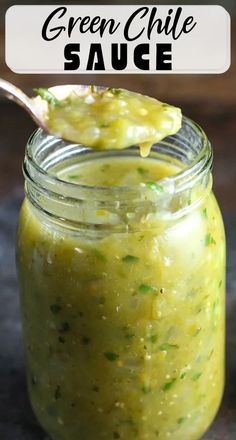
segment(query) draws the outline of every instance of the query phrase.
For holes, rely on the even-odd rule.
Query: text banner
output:
[[[192,6],[160,5],[139,6],[135,5],[87,5],[67,6],[20,5],[10,7],[6,14],[6,62],[10,69],[17,73],[223,73],[230,67],[230,17],[228,13],[223,7],[215,5],[196,5]]]

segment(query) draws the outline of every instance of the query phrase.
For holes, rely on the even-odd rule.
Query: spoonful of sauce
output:
[[[175,107],[144,95],[119,88],[110,88],[80,85],[65,85],[53,87],[47,89],[43,88],[33,89],[37,96],[30,98],[12,84],[0,79],[0,89],[8,98],[12,99],[29,112],[31,116],[38,125],[51,134],[71,142],[82,144],[88,147],[100,150],[122,149],[127,148],[135,144],[140,146],[140,152],[142,157],[148,156],[152,145],[158,142],[167,136],[175,134],[181,128],[181,110]]]

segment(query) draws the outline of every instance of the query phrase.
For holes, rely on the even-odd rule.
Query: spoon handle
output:
[[[9,99],[12,100],[16,102],[24,107],[31,107],[31,102],[30,98],[17,87],[1,78],[0,79],[0,92]]]
[[[17,87],[5,80],[1,78],[0,79],[0,91],[4,96],[20,105],[21,106],[27,111],[37,124],[42,126],[42,123],[39,118],[36,112],[36,109],[33,103],[33,100],[28,97],[24,92]]]

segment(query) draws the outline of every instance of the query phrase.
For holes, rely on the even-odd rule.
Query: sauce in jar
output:
[[[139,158],[137,147],[117,153],[95,152],[56,141],[39,131],[30,141],[25,164],[26,188],[27,198],[22,207],[18,231],[17,252],[18,270],[22,296],[22,308],[29,390],[33,407],[42,426],[56,440],[95,440],[127,439],[132,440],[199,439],[212,421],[221,400],[224,378],[224,296],[225,254],[224,231],[220,212],[211,188],[209,144],[201,155],[203,132],[186,119],[185,125],[169,150],[171,139],[161,148],[161,144],[155,145],[149,159]],[[191,138],[182,159],[172,151],[180,151],[186,136]],[[54,159],[60,156],[61,160],[56,163]]]

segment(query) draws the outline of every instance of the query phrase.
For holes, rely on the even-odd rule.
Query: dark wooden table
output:
[[[92,83],[124,87],[154,96],[160,99],[180,106],[185,114],[198,122],[206,131],[214,148],[214,187],[225,218],[228,249],[227,280],[227,343],[226,388],[223,402],[216,419],[208,433],[204,436],[204,440],[236,440],[236,434],[236,266],[236,71],[235,54],[233,51],[233,64],[230,70],[222,75],[156,75],[84,76],[70,75],[60,76],[16,75],[9,71],[2,61],[0,64],[0,71],[2,76],[29,91],[36,86],[46,86],[58,83]],[[23,181],[21,168],[26,140],[34,128],[34,124],[24,112],[13,104],[2,99],[0,103],[0,125],[1,129],[0,144],[0,440],[46,440],[46,436],[38,426],[30,408],[26,392],[19,312],[18,295],[14,257],[14,238],[19,207],[23,196]],[[0,48],[0,62],[3,52],[3,39]],[[234,30],[232,39],[236,39]]]

